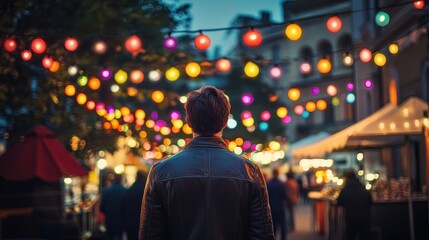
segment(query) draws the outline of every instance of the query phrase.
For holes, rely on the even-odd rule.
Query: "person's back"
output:
[[[122,216],[121,211],[122,202],[126,189],[122,186],[121,181],[121,175],[115,175],[115,179],[112,185],[105,189],[102,195],[100,206],[100,211],[105,214],[105,222],[107,239],[121,239],[124,229]]]
[[[269,199],[271,210],[275,234],[277,235],[278,232],[280,232],[281,240],[285,240],[287,236],[286,221],[286,212],[287,194],[286,189],[283,182],[279,181],[279,172],[277,169],[273,169],[273,175],[272,179],[268,181],[267,186],[268,193],[269,195]]]
[[[147,175],[142,171],[138,171],[136,175],[136,179],[134,183],[126,191],[123,198],[122,205],[122,213],[128,240],[138,240],[138,234],[140,215],[142,199],[145,186],[146,182]]]
[[[225,105],[227,101],[217,88],[209,87],[202,89],[192,93],[185,107],[187,111],[187,120],[194,132],[194,137],[182,151],[171,157],[155,164],[151,169],[143,200],[139,239],[184,239],[191,240],[212,239],[216,240],[251,239],[274,239],[271,217],[265,182],[258,166],[245,159],[229,152],[219,133],[225,127],[229,112]],[[195,104],[202,104],[208,112],[195,111]],[[216,111],[220,111],[222,116],[220,120],[212,116]],[[220,97],[222,102],[218,107],[217,105]],[[215,130],[210,130],[213,125]]]
[[[370,192],[362,185],[356,177],[352,170],[346,174],[346,180],[344,188],[341,191],[337,201],[338,204],[344,207],[345,211],[345,218],[347,227],[347,231],[348,239],[355,239],[356,235],[360,237],[359,239],[364,239],[366,240],[370,238],[370,233],[369,235],[371,220],[371,210],[372,200]]]

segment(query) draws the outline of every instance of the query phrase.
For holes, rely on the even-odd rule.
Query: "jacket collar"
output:
[[[200,136],[193,138],[185,147],[185,149],[190,148],[203,147],[222,148],[226,149],[227,147],[226,143],[224,142],[222,138],[214,136]]]

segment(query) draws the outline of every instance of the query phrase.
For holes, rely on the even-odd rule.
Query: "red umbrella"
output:
[[[55,182],[63,176],[83,176],[87,174],[87,172],[66,149],[55,136],[55,134],[44,126],[40,125],[35,128],[25,137],[24,141],[13,146],[7,150],[4,154],[0,156],[0,176],[8,180],[28,180],[37,177],[47,182]]]

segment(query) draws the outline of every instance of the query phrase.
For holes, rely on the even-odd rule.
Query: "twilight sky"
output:
[[[282,0],[184,0],[180,2],[192,4],[191,11],[193,18],[191,26],[191,30],[229,27],[231,23],[238,14],[244,14],[259,17],[261,10],[267,10],[271,12],[271,19],[275,21],[281,21],[282,14],[281,11],[281,4]],[[209,50],[211,54],[216,45],[220,45],[222,48],[222,54],[225,54],[227,49],[228,49],[232,46],[221,46],[227,44],[225,40],[226,31],[215,31],[206,33],[212,39],[212,44]]]

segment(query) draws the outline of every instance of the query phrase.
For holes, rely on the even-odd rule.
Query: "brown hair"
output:
[[[193,91],[188,94],[188,99],[185,105],[186,115],[186,121],[195,133],[202,135],[212,135],[221,131],[226,126],[231,108],[230,104],[222,90],[220,90],[213,86],[204,86],[199,89]]]

